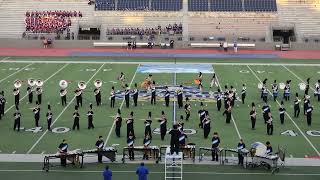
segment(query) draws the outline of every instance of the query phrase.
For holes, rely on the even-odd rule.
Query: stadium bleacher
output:
[[[118,0],[117,9],[118,10],[128,10],[132,11],[141,10],[148,10],[149,8],[149,0]]]
[[[242,11],[242,0],[212,0],[210,1],[211,7],[210,5],[211,11]]]
[[[96,0],[95,3],[95,9],[101,11],[111,10],[115,10],[115,0]]]
[[[151,10],[158,11],[180,11],[182,8],[182,0],[152,0],[151,5]]]
[[[188,10],[191,11],[208,11],[209,9],[209,7],[208,0],[189,0],[188,3]]]
[[[276,0],[262,0],[264,1],[258,0],[244,0],[244,10],[247,11],[261,11],[270,12],[277,11],[277,7]]]

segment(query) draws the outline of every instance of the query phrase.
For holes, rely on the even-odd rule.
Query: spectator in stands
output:
[[[238,46],[236,40],[233,45],[234,51],[236,54],[238,50]]]
[[[220,51],[224,50],[223,49],[223,44],[224,43],[220,42]]]
[[[48,48],[48,41],[46,37],[43,41],[43,46],[45,49]]]
[[[107,165],[105,168],[104,172],[103,170],[103,176],[104,180],[112,180],[112,172],[113,171],[109,170],[109,166]]]
[[[225,41],[223,44],[224,51],[227,52],[228,50],[228,43]]]

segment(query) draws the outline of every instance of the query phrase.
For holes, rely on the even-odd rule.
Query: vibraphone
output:
[[[87,150],[82,151],[83,154],[98,154],[96,155],[100,154],[108,158],[112,162],[116,161],[116,157],[117,149],[113,147],[107,147],[102,150],[95,149]]]
[[[83,166],[83,159],[84,155],[81,151],[77,150],[73,150],[75,151],[69,151],[68,153],[64,154],[59,154],[49,155],[44,157],[44,161],[43,170],[46,170],[44,171],[48,172],[50,167],[54,167],[54,165],[49,163],[51,159],[56,159],[65,158],[73,163],[70,163],[75,166],[79,166],[81,169]],[[58,166],[60,165],[55,165]]]
[[[199,150],[199,162],[203,160],[203,158],[206,154],[210,153],[210,158],[211,156],[211,154],[214,150],[215,152],[215,149],[208,147],[200,147]],[[219,148],[218,150],[219,158],[220,156],[219,161],[221,165],[222,161],[221,154],[223,153],[223,149],[221,148]]]
[[[160,151],[158,146],[150,146],[146,148],[147,147],[141,146],[135,146],[134,148],[133,146],[133,151],[136,152],[144,154],[146,152],[149,157],[149,158],[154,159],[158,164],[159,158]],[[130,147],[124,147],[123,150],[123,155],[122,162],[125,163],[126,156],[127,157],[129,157],[129,151]]]
[[[195,147],[196,149],[195,145],[187,145],[185,146],[181,146],[179,147],[180,151],[184,152],[183,153],[183,158],[184,158],[186,154],[187,158],[190,158],[194,163],[195,159]],[[167,147],[171,147],[168,145],[164,145],[166,146],[160,146],[160,159],[161,161],[161,157],[164,156],[166,151]]]
[[[236,150],[238,149],[222,149],[223,153],[220,154],[220,156],[222,160],[222,164],[227,163],[228,163],[229,160],[227,158],[227,154],[228,152],[235,153],[238,155],[239,154],[240,154],[245,158],[244,161],[243,165],[245,169],[246,168],[248,164],[248,159],[247,161],[249,152],[247,149]]]

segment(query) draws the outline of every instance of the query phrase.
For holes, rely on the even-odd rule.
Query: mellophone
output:
[[[133,150],[134,152],[143,153],[143,154],[145,153],[150,157],[148,158],[154,159],[158,164],[159,158],[160,150],[158,146],[150,146],[146,147],[142,146],[135,146],[133,147],[124,147],[123,150],[123,155],[122,162],[125,163],[126,156],[127,157],[129,157],[129,150]]]
[[[183,153],[183,159],[186,155],[186,157],[191,159],[194,163],[195,159],[196,149],[195,145],[187,145],[183,146],[180,146],[179,148]],[[166,151],[167,147],[171,147],[168,145],[164,145],[166,146],[160,146],[160,159],[161,161],[161,157],[164,156]]]
[[[117,159],[116,158],[117,149],[113,147],[107,147],[102,150],[95,149],[87,150],[81,150],[79,149],[75,150],[66,152],[68,153],[62,154],[57,154],[49,155],[44,157],[44,161],[43,170],[47,171],[48,172],[50,167],[54,167],[54,165],[52,164],[50,164],[50,160],[55,159],[65,158],[69,161],[70,161],[72,165],[82,168],[84,163],[84,158],[86,154],[97,154],[101,153],[101,154],[109,159],[113,162]]]

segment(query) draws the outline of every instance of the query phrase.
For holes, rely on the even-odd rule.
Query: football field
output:
[[[216,101],[203,96],[191,101],[192,108],[190,121],[185,122],[184,129],[191,129],[193,133],[188,136],[187,142],[195,143],[197,147],[210,147],[210,140],[203,139],[203,130],[198,127],[199,120],[197,112],[200,108],[200,101],[204,101],[204,106],[208,110],[212,120],[210,133],[219,132],[222,147],[234,148],[240,138],[243,138],[247,145],[257,141],[262,142],[270,141],[275,148],[280,146],[286,149],[287,157],[310,157],[319,156],[320,144],[319,138],[320,124],[319,103],[313,95],[314,86],[320,75],[320,61],[313,60],[306,63],[299,60],[288,62],[261,60],[257,60],[256,64],[242,60],[212,60],[211,64],[209,60],[158,60],[158,62],[144,59],[140,61],[136,60],[123,60],[113,61],[100,59],[86,60],[82,58],[10,58],[0,62],[0,84],[7,100],[5,114],[0,123],[0,135],[3,139],[0,148],[1,153],[10,154],[45,154],[56,153],[58,145],[62,139],[67,139],[71,149],[92,149],[98,136],[103,135],[107,145],[118,144],[120,149],[126,146],[126,127],[124,122],[121,129],[122,138],[117,138],[114,131],[113,117],[119,107],[121,109],[123,118],[129,117],[130,111],[134,111],[136,139],[135,144],[141,146],[144,134],[144,121],[150,111],[154,119],[160,117],[162,109],[166,114],[170,123],[175,117],[178,121],[181,114],[185,116],[184,109],[178,109],[172,101],[169,107],[165,107],[162,99],[158,98],[157,105],[151,106],[147,92],[145,98],[139,98],[138,107],[132,107],[132,97],[130,109],[124,106],[124,100],[119,97],[116,101],[116,108],[109,108],[109,94],[113,85],[116,90],[122,90],[121,84],[117,79],[121,71],[125,73],[127,84],[132,87],[136,82],[140,89],[140,84],[148,74],[139,70],[143,65],[167,64],[168,68],[176,65],[181,65],[187,69],[191,69],[201,63],[210,67],[217,76],[221,87],[233,85],[237,91],[239,97],[243,83],[247,85],[247,97],[244,105],[238,100],[232,112],[232,121],[229,125],[225,123],[225,118],[221,112],[216,111]],[[278,109],[282,94],[280,89],[280,98],[275,102],[271,101],[271,94],[269,103],[274,119],[274,135],[268,137],[261,113],[262,102],[257,85],[267,77],[270,91],[272,81],[283,82],[291,79],[291,100],[284,103],[287,110],[284,126],[280,124]],[[312,126],[308,128],[302,107],[299,118],[293,118],[293,102],[294,94],[298,92],[302,100],[304,91],[300,90],[298,84],[306,81],[307,77],[311,78],[310,84],[311,103],[314,107]],[[40,122],[42,130],[35,130],[32,109],[36,104],[27,104],[27,98],[26,90],[28,78],[40,79],[44,80]],[[197,88],[193,81],[197,77],[197,73],[187,73],[184,70],[172,73],[152,73],[157,86],[164,86],[181,85]],[[74,110],[75,98],[73,92],[77,86],[79,81],[84,81],[88,84],[83,96],[84,100],[83,106],[80,110],[80,130],[70,131],[73,123],[72,115]],[[13,131],[14,98],[12,94],[13,83],[17,78],[23,81],[20,98],[20,108],[22,115],[21,125],[25,129],[19,132]],[[68,104],[64,107],[60,105],[59,86],[60,79],[69,81],[67,98]],[[93,82],[98,79],[102,80],[102,106],[96,107],[93,92],[94,87]],[[249,114],[251,107],[251,102],[256,102],[258,115],[256,130],[251,130]],[[47,103],[51,103],[53,118],[52,128],[56,128],[59,132],[51,132],[46,129],[46,119]],[[86,113],[89,107],[89,103],[93,103],[95,130],[87,130],[87,123]],[[218,87],[209,88],[212,74],[206,73],[204,77],[204,92],[213,93]],[[155,130],[151,145],[169,145],[170,136],[166,136],[165,141],[161,141],[159,136]],[[159,124],[155,119],[152,124],[152,129],[158,128]],[[63,134],[62,130],[67,130]]]

